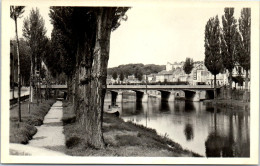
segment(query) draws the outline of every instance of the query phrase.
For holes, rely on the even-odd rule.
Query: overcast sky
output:
[[[206,23],[209,19],[211,17],[218,15],[220,20],[224,12],[224,8],[175,8],[166,6],[161,8],[149,7],[136,7],[132,8],[127,12],[128,18],[127,22],[122,22],[120,27],[111,34],[110,55],[108,67],[114,67],[123,64],[133,63],[156,64],[165,65],[167,62],[184,61],[186,57],[192,57],[195,61],[200,60],[204,60],[204,32]],[[45,21],[45,26],[47,30],[47,36],[51,37],[52,26],[48,15],[49,11],[49,7],[38,7]],[[23,19],[29,16],[30,11],[32,7],[26,7],[22,18],[18,20],[18,33],[19,37],[22,37],[22,33]],[[240,15],[241,8],[235,8],[235,18],[238,19]],[[12,30],[14,33],[14,21],[10,20]]]

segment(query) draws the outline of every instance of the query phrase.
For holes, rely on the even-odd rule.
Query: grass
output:
[[[144,156],[161,157],[166,156],[170,157],[174,156],[183,157],[198,157],[199,155],[188,150],[184,150],[180,145],[167,138],[166,136],[162,136],[158,135],[154,129],[147,128],[141,125],[138,125],[131,122],[124,122],[122,119],[109,114],[104,114],[103,125],[103,134],[106,147],[105,149],[96,149],[90,146],[84,142],[84,133],[82,128],[74,121],[68,124],[68,119],[76,117],[73,112],[72,104],[64,102],[64,111],[63,117],[64,131],[66,142],[66,147],[65,153],[69,155],[76,156],[131,156],[146,157]]]
[[[43,124],[44,117],[48,112],[50,108],[55,101],[54,99],[49,99],[51,100],[44,101],[38,105],[35,103],[31,104],[30,114],[28,111],[28,101],[21,103],[21,112],[22,122],[18,123],[18,106],[16,106],[10,109],[10,133],[9,138],[11,143],[16,143],[27,144],[28,142],[37,131],[37,128],[34,126],[39,126]]]

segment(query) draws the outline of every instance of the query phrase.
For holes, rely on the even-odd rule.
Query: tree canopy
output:
[[[221,38],[221,47],[223,63],[224,67],[230,72],[231,75],[236,62],[236,59],[235,59],[237,51],[236,49],[237,39],[236,34],[237,36],[237,26],[236,22],[237,22],[233,15],[234,13],[234,8],[225,8],[224,11],[225,14],[222,16],[222,20],[223,28]]]
[[[29,84],[30,72],[31,63],[30,60],[30,48],[22,37],[21,39],[20,37],[19,41],[20,65],[21,77],[25,86],[26,83],[27,85]],[[10,51],[13,56],[13,57],[17,57],[17,51],[13,49],[10,50]],[[17,45],[16,41],[12,40],[11,39],[12,48],[16,48],[17,46]],[[14,60],[18,60],[15,58],[11,59]],[[17,62],[14,63],[17,65]],[[16,65],[15,68],[17,67]]]
[[[188,74],[190,74],[193,68],[193,59],[191,58],[186,58],[183,68],[185,73]]]
[[[251,31],[251,9],[249,8],[243,8],[241,11],[241,15],[239,19],[239,25],[238,42],[239,42],[237,47],[238,47],[239,50],[237,54],[238,61],[241,66],[246,70],[250,70],[250,49],[251,43],[250,39]]]
[[[118,75],[116,71],[114,71],[112,75],[112,77],[115,81],[118,77]]]
[[[238,62],[243,68],[246,72],[245,87],[247,90],[248,88],[248,72],[250,69],[250,62],[251,50],[250,52],[251,46],[251,37],[250,39],[251,33],[251,9],[249,8],[243,8],[241,11],[241,15],[239,19],[239,32],[237,33],[238,49],[237,56]]]
[[[135,71],[134,75],[136,79],[137,78],[140,82],[142,80],[143,74],[142,70],[140,68],[136,68]]]
[[[10,6],[10,17],[14,20],[15,20],[21,16],[24,12],[24,10],[25,6]]]
[[[124,76],[123,72],[120,72],[120,77],[119,75],[120,81],[122,81],[124,80]]]
[[[39,13],[39,9],[38,8],[30,10],[30,14],[29,17],[28,17],[24,20],[23,29],[23,35],[31,49],[32,58],[33,62],[33,72],[35,69],[39,71],[41,67],[41,62],[43,58],[43,55],[46,49],[46,45],[48,40],[46,36],[46,29],[44,25],[44,21],[42,17]]]
[[[217,16],[214,18],[210,18],[207,23],[205,29],[205,40],[204,38],[205,44],[204,43],[205,51],[205,59],[204,61],[205,65],[210,72],[214,75],[215,75],[219,74],[222,68],[222,61],[221,50],[220,45],[221,47],[220,38],[220,31],[219,20]]]
[[[111,74],[115,71],[122,72],[124,75],[126,77],[130,75],[134,75],[137,69],[143,73],[148,75],[153,73],[157,73],[161,71],[166,69],[166,67],[165,65],[161,65],[149,64],[145,65],[140,63],[138,64],[133,64],[119,65],[118,67],[108,68],[108,75],[113,75]]]

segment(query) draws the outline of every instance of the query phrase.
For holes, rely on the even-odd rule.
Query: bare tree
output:
[[[17,28],[17,19],[21,17],[24,12],[24,6],[10,6],[10,16],[15,22],[15,29],[17,45],[17,51],[18,67],[18,119],[20,123],[21,121],[21,105],[20,101],[21,89],[21,80],[20,65],[19,48],[19,42]]]

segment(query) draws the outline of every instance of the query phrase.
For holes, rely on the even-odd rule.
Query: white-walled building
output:
[[[167,62],[166,67],[166,71],[172,71],[178,68],[182,68],[184,64],[183,60],[182,62],[176,63],[178,62],[174,62],[173,64],[169,62]]]

